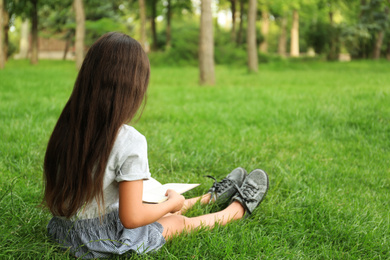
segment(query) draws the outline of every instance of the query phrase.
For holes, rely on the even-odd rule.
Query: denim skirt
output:
[[[162,234],[163,230],[163,226],[157,222],[148,225],[133,229],[128,229],[124,228],[119,218],[118,211],[114,211],[107,214],[101,219],[97,218],[91,219],[85,219],[73,221],[55,217],[51,219],[47,227],[49,236],[55,241],[60,244],[61,248],[65,250],[69,250],[74,256],[86,259],[95,258],[103,258],[115,255],[123,255],[135,253],[139,254],[157,250],[165,244],[165,240]]]

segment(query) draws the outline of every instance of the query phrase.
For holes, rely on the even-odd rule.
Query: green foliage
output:
[[[230,32],[223,30],[216,30],[214,40],[215,45],[214,49],[215,55],[215,60],[216,64],[234,65],[239,66],[247,66],[247,54],[246,45],[242,45],[238,46],[235,42],[232,42]]]
[[[325,54],[329,60],[334,60],[337,58],[340,51],[340,27],[336,26],[337,25],[332,26],[331,24],[319,20],[312,23],[307,31],[305,37],[307,45],[313,47],[316,53],[320,55]],[[331,48],[332,44],[332,40],[335,46],[333,52],[332,52]]]
[[[372,46],[372,36],[369,31],[367,27],[363,24],[350,25],[344,24],[341,36],[344,44],[346,48],[353,58],[360,58],[367,55]]]
[[[312,46],[317,54],[319,54],[324,53],[329,46],[329,42],[331,27],[328,23],[325,23],[321,21],[317,21],[311,24],[310,23],[310,28],[306,33],[306,40],[309,46]]]
[[[382,31],[389,32],[390,28],[389,5],[385,1],[377,0],[370,0],[372,1],[367,1],[365,5],[360,5],[360,15],[356,14],[359,18],[356,24],[345,24],[343,28],[341,37],[347,49],[352,56],[358,58],[364,58],[371,57],[378,31]]]
[[[89,20],[86,21],[86,39],[85,44],[88,46],[92,45],[100,36],[108,32],[115,31],[125,33],[127,29],[123,23],[114,21],[113,19],[107,18],[101,18],[101,19],[93,21]]]
[[[18,47],[13,41],[9,41],[8,45],[7,56],[7,57],[11,57],[12,55],[18,51]]]
[[[217,83],[215,87],[202,88],[198,87],[198,68],[153,67],[147,103],[141,120],[134,126],[147,137],[150,169],[154,177],[164,182],[198,182],[203,184],[186,195],[197,196],[207,191],[212,182],[202,177],[209,173],[220,179],[238,165],[249,170],[260,168],[266,170],[270,177],[270,190],[265,200],[250,218],[234,222],[224,227],[218,226],[211,231],[204,229],[172,239],[155,254],[126,256],[113,259],[361,259],[390,259],[390,224],[389,220],[390,196],[389,158],[390,150],[390,108],[388,104],[390,93],[389,63],[364,61],[345,63],[287,62],[263,64],[258,75],[248,74],[245,68],[218,65],[216,71]],[[46,226],[51,215],[37,206],[42,198],[42,166],[46,145],[57,119],[71,92],[76,74],[73,62],[43,61],[37,66],[29,66],[28,61],[10,61],[0,73],[0,118],[2,125],[0,129],[0,209],[0,259],[75,259],[66,252],[62,252],[46,236]],[[192,216],[213,212],[216,208],[197,205],[187,216]]]
[[[196,24],[183,21],[179,23],[174,23],[172,26],[172,44],[171,48],[167,49],[163,52],[153,52],[149,54],[149,58],[152,65],[196,65],[198,61],[198,54],[199,32],[199,28]],[[163,42],[160,42],[160,46],[165,45],[165,31],[160,31],[158,39],[163,39]]]

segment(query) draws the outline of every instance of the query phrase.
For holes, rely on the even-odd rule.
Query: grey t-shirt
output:
[[[107,163],[103,184],[104,202],[104,212],[100,213],[106,214],[118,209],[119,205],[119,182],[124,181],[144,180],[150,178],[151,175],[149,169],[147,153],[147,145],[146,138],[134,128],[124,124],[120,129]],[[99,217],[99,211],[96,199],[83,208],[73,217],[70,219],[87,219]]]

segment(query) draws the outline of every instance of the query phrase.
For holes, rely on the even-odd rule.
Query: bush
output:
[[[198,62],[199,28],[198,26],[192,23],[180,22],[182,23],[177,23],[172,26],[172,45],[170,49],[165,49],[165,41],[162,44],[162,40],[166,39],[165,30],[158,33],[158,43],[159,47],[166,50],[162,51],[153,52],[149,53],[149,58],[150,62],[154,65],[196,65]]]

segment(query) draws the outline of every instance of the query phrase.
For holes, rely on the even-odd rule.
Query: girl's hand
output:
[[[184,196],[183,196],[179,194],[175,191],[170,189],[168,189],[165,195],[166,197],[167,195],[168,199],[167,201],[171,202],[173,204],[173,208],[170,212],[170,213],[174,213],[180,211],[182,208],[184,204],[185,199]]]

